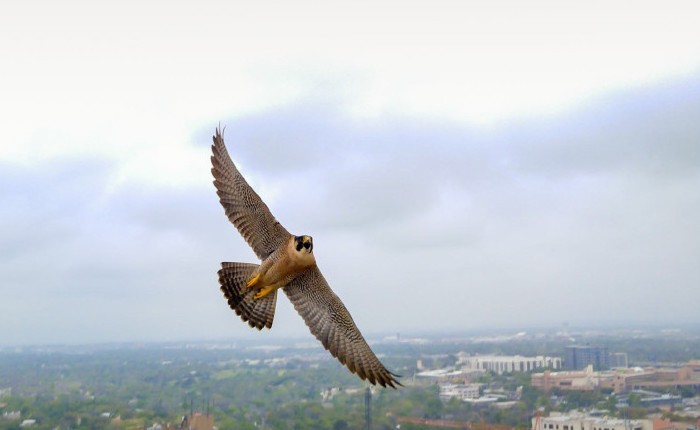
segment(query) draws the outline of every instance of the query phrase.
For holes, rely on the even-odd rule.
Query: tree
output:
[[[340,419],[341,420],[336,420],[333,425],[333,430],[345,430],[349,429],[349,426],[346,420]]]
[[[440,399],[436,397],[430,399],[425,403],[424,416],[425,418],[436,419],[441,417],[444,409],[444,405]]]
[[[642,408],[643,406],[642,401],[641,403],[641,398],[638,394],[634,393],[630,393],[627,397],[627,402],[630,408]]]

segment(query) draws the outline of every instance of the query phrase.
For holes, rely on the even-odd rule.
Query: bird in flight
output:
[[[213,140],[211,161],[215,187],[226,215],[262,262],[258,264],[231,262],[223,262],[218,273],[220,288],[232,309],[249,325],[259,330],[272,328],[278,289],[282,289],[313,334],[327,350],[351,371],[372,384],[395,388],[402,385],[397,379],[397,375],[387,370],[370,348],[343,303],[332,290],[318,268],[313,251],[313,241],[310,235],[297,236],[288,232],[275,218],[257,193],[251,188],[228,155],[221,131],[217,127]]]

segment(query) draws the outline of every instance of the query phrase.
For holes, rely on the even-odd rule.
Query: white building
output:
[[[532,419],[532,429],[535,430],[653,430],[653,425],[651,420],[634,420],[612,419],[605,417],[593,417],[574,412],[570,412],[566,415],[554,413],[548,417],[536,417]]]
[[[2,417],[3,419],[12,420],[19,420],[21,417],[21,411],[17,410],[15,411],[7,411],[3,412]]]
[[[542,368],[546,368],[557,369],[561,368],[561,358],[557,357],[541,356],[532,357],[514,356],[479,355],[471,356],[461,352],[458,356],[457,366],[463,369],[480,370],[488,370],[500,374],[507,372],[527,372]]]
[[[479,398],[479,389],[482,384],[469,384],[463,385],[449,384],[439,385],[440,390],[439,395],[440,399],[446,401],[452,398],[456,398],[463,401],[466,400],[471,400]]]

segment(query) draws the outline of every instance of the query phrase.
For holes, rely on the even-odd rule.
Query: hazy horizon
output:
[[[580,342],[576,336],[584,336],[587,342],[590,337],[615,338],[630,336],[640,336],[647,338],[672,336],[696,335],[700,327],[699,323],[681,324],[628,324],[610,325],[603,324],[587,326],[530,326],[494,328],[484,328],[468,330],[457,329],[400,332],[389,332],[365,331],[364,335],[371,344],[380,341],[411,341],[424,339],[450,341],[476,339],[480,342],[489,342],[497,343],[509,340],[514,341],[518,338],[532,339],[540,336],[561,337],[569,336],[572,345]],[[33,343],[22,342],[14,343],[0,343],[0,351],[17,348],[106,348],[114,348],[144,346],[156,346],[211,345],[240,344],[244,346],[263,345],[306,344],[322,347],[310,333],[300,332],[292,334],[279,333],[274,330],[257,331],[252,330],[247,333],[239,333],[235,336],[176,338],[137,338],[121,340],[108,339],[84,341],[72,341]]]

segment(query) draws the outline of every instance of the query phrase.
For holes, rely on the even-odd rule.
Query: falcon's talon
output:
[[[250,279],[246,282],[246,287],[250,288],[251,287],[255,286],[259,280],[260,276],[260,274],[256,274],[255,276]]]
[[[261,289],[260,290],[260,291],[254,295],[254,299],[257,300],[265,297],[273,291],[274,289],[270,287],[265,287]]]

